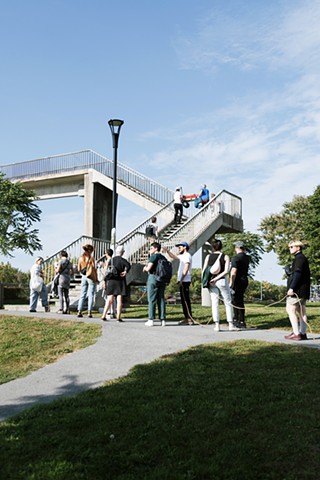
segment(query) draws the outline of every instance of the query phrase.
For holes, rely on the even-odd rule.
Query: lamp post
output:
[[[112,212],[111,235],[111,243],[115,250],[116,244],[116,224],[117,202],[117,157],[118,141],[120,133],[120,129],[124,122],[123,120],[115,119],[110,119],[108,122],[111,132],[112,136],[114,153],[113,158],[113,182],[112,205]]]

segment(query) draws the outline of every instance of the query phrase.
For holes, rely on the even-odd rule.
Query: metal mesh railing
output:
[[[53,156],[1,166],[0,169],[9,179],[22,181],[31,178],[41,177],[48,174],[57,174],[67,172],[92,168],[113,179],[113,162],[105,157],[91,150],[85,150],[83,151]],[[173,198],[173,191],[125,165],[117,162],[117,181],[149,198],[160,205],[165,205]]]

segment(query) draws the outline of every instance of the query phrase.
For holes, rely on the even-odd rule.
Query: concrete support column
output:
[[[206,287],[201,289],[201,294],[202,306],[211,306],[211,303],[209,291]],[[201,253],[202,257],[200,258],[202,259],[201,268],[202,268],[205,259],[208,254],[212,253],[212,249],[211,245],[207,242],[202,246]]]
[[[112,209],[112,191],[100,184],[92,181],[92,172],[88,172],[84,177],[84,235],[90,236],[106,240],[111,240]]]

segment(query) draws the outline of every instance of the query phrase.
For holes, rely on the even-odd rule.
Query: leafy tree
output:
[[[284,203],[282,211],[276,214],[272,214],[262,219],[259,228],[266,243],[266,248],[267,252],[274,251],[278,257],[278,264],[284,266],[292,262],[292,257],[288,249],[288,243],[292,240],[299,240],[307,246],[306,253],[309,260],[311,273],[314,282],[319,282],[320,278],[320,187],[319,185],[311,196],[294,196],[292,201]]]
[[[29,296],[29,284],[30,274],[22,271],[12,266],[9,262],[5,263],[0,262],[0,283],[9,284],[14,284],[13,288],[6,286],[4,290],[4,297],[5,301],[17,299],[27,299]]]
[[[272,284],[266,281],[261,282],[256,280],[249,280],[249,284],[245,294],[246,298],[252,301],[256,301],[257,299],[265,301],[277,301],[282,299],[285,297],[287,290],[286,286],[282,285],[278,286],[279,285]]]
[[[231,234],[217,235],[216,238],[221,240],[223,245],[223,249],[224,253],[230,256],[230,260],[235,254],[235,250],[234,244],[238,241],[243,241],[245,248],[246,253],[250,256],[249,276],[253,278],[255,269],[259,264],[265,251],[263,241],[260,235],[250,232],[244,232],[240,234]]]
[[[27,190],[19,183],[13,183],[8,179],[4,178],[4,174],[0,173],[0,196],[1,200],[0,207],[0,253],[6,256],[11,256],[11,252],[16,249],[20,249],[27,253],[32,253],[37,250],[41,250],[42,248],[38,235],[39,231],[36,229],[32,229],[32,224],[40,220],[41,211],[34,202],[36,198],[34,191]]]

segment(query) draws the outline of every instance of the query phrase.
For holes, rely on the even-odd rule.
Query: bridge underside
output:
[[[77,172],[65,172],[62,174],[52,174],[41,177],[24,179],[20,182],[29,190],[34,190],[38,198],[42,200],[79,196],[84,198],[84,235],[110,241],[111,237],[112,209],[113,180],[105,176],[93,169],[85,169]],[[153,214],[159,209],[159,203],[153,202],[136,191],[123,184],[117,183],[117,193]]]

